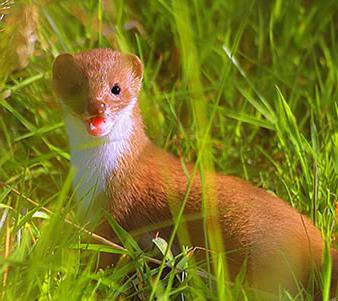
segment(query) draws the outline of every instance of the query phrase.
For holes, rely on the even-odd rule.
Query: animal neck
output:
[[[105,198],[108,182],[115,173],[120,173],[127,169],[137,158],[149,141],[145,134],[138,104],[135,98],[126,107],[116,114],[114,127],[109,134],[103,137],[94,137],[88,134],[87,130],[83,122],[78,118],[65,111],[65,123],[69,138],[71,157],[71,163],[75,170],[75,176],[73,184],[77,199],[80,203],[83,209],[89,210],[94,200],[100,197]]]

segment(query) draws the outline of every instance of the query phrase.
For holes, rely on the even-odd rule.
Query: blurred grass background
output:
[[[144,87],[140,100],[148,134],[154,142],[191,163],[201,154],[200,170],[213,169],[245,178],[281,197],[312,219],[332,246],[336,244],[336,208],[338,184],[338,87],[338,2],[334,0],[318,1],[208,0],[136,1],[54,1],[50,0],[18,1],[7,0],[0,3],[0,178],[0,202],[1,300],[147,300],[151,294],[160,300],[252,300],[237,284],[215,289],[214,279],[223,284],[222,274],[200,269],[188,260],[188,254],[180,254],[180,270],[172,269],[158,281],[154,281],[160,267],[150,265],[142,251],[132,242],[124,246],[131,258],[116,268],[98,272],[93,272],[94,254],[103,247],[93,244],[90,251],[85,252],[78,231],[64,222],[64,217],[72,218],[73,208],[67,139],[58,102],[52,90],[50,76],[53,59],[61,52],[75,52],[96,47],[110,47],[138,54],[145,65]],[[313,300],[309,292],[301,291],[296,299],[284,294],[279,297],[283,300]],[[49,207],[56,215],[45,212],[41,206]]]

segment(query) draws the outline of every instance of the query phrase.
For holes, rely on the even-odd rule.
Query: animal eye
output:
[[[111,89],[112,94],[117,95],[119,95],[121,90],[121,89],[116,83]]]

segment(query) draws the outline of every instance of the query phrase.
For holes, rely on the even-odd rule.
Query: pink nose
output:
[[[87,110],[90,115],[101,115],[105,113],[106,107],[105,103],[101,102],[90,102],[87,107]]]

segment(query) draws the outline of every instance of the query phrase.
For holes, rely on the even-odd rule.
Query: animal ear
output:
[[[58,56],[55,60],[53,66],[53,81],[54,87],[58,95],[65,98],[69,97],[76,93],[79,89],[83,83],[84,79],[84,75],[82,69],[77,64],[74,59],[74,57],[70,54],[66,53]]]
[[[136,77],[139,81],[142,81],[143,78],[144,68],[143,64],[139,58],[139,57],[133,54],[126,54],[127,58],[130,62],[132,64],[133,72]]]

